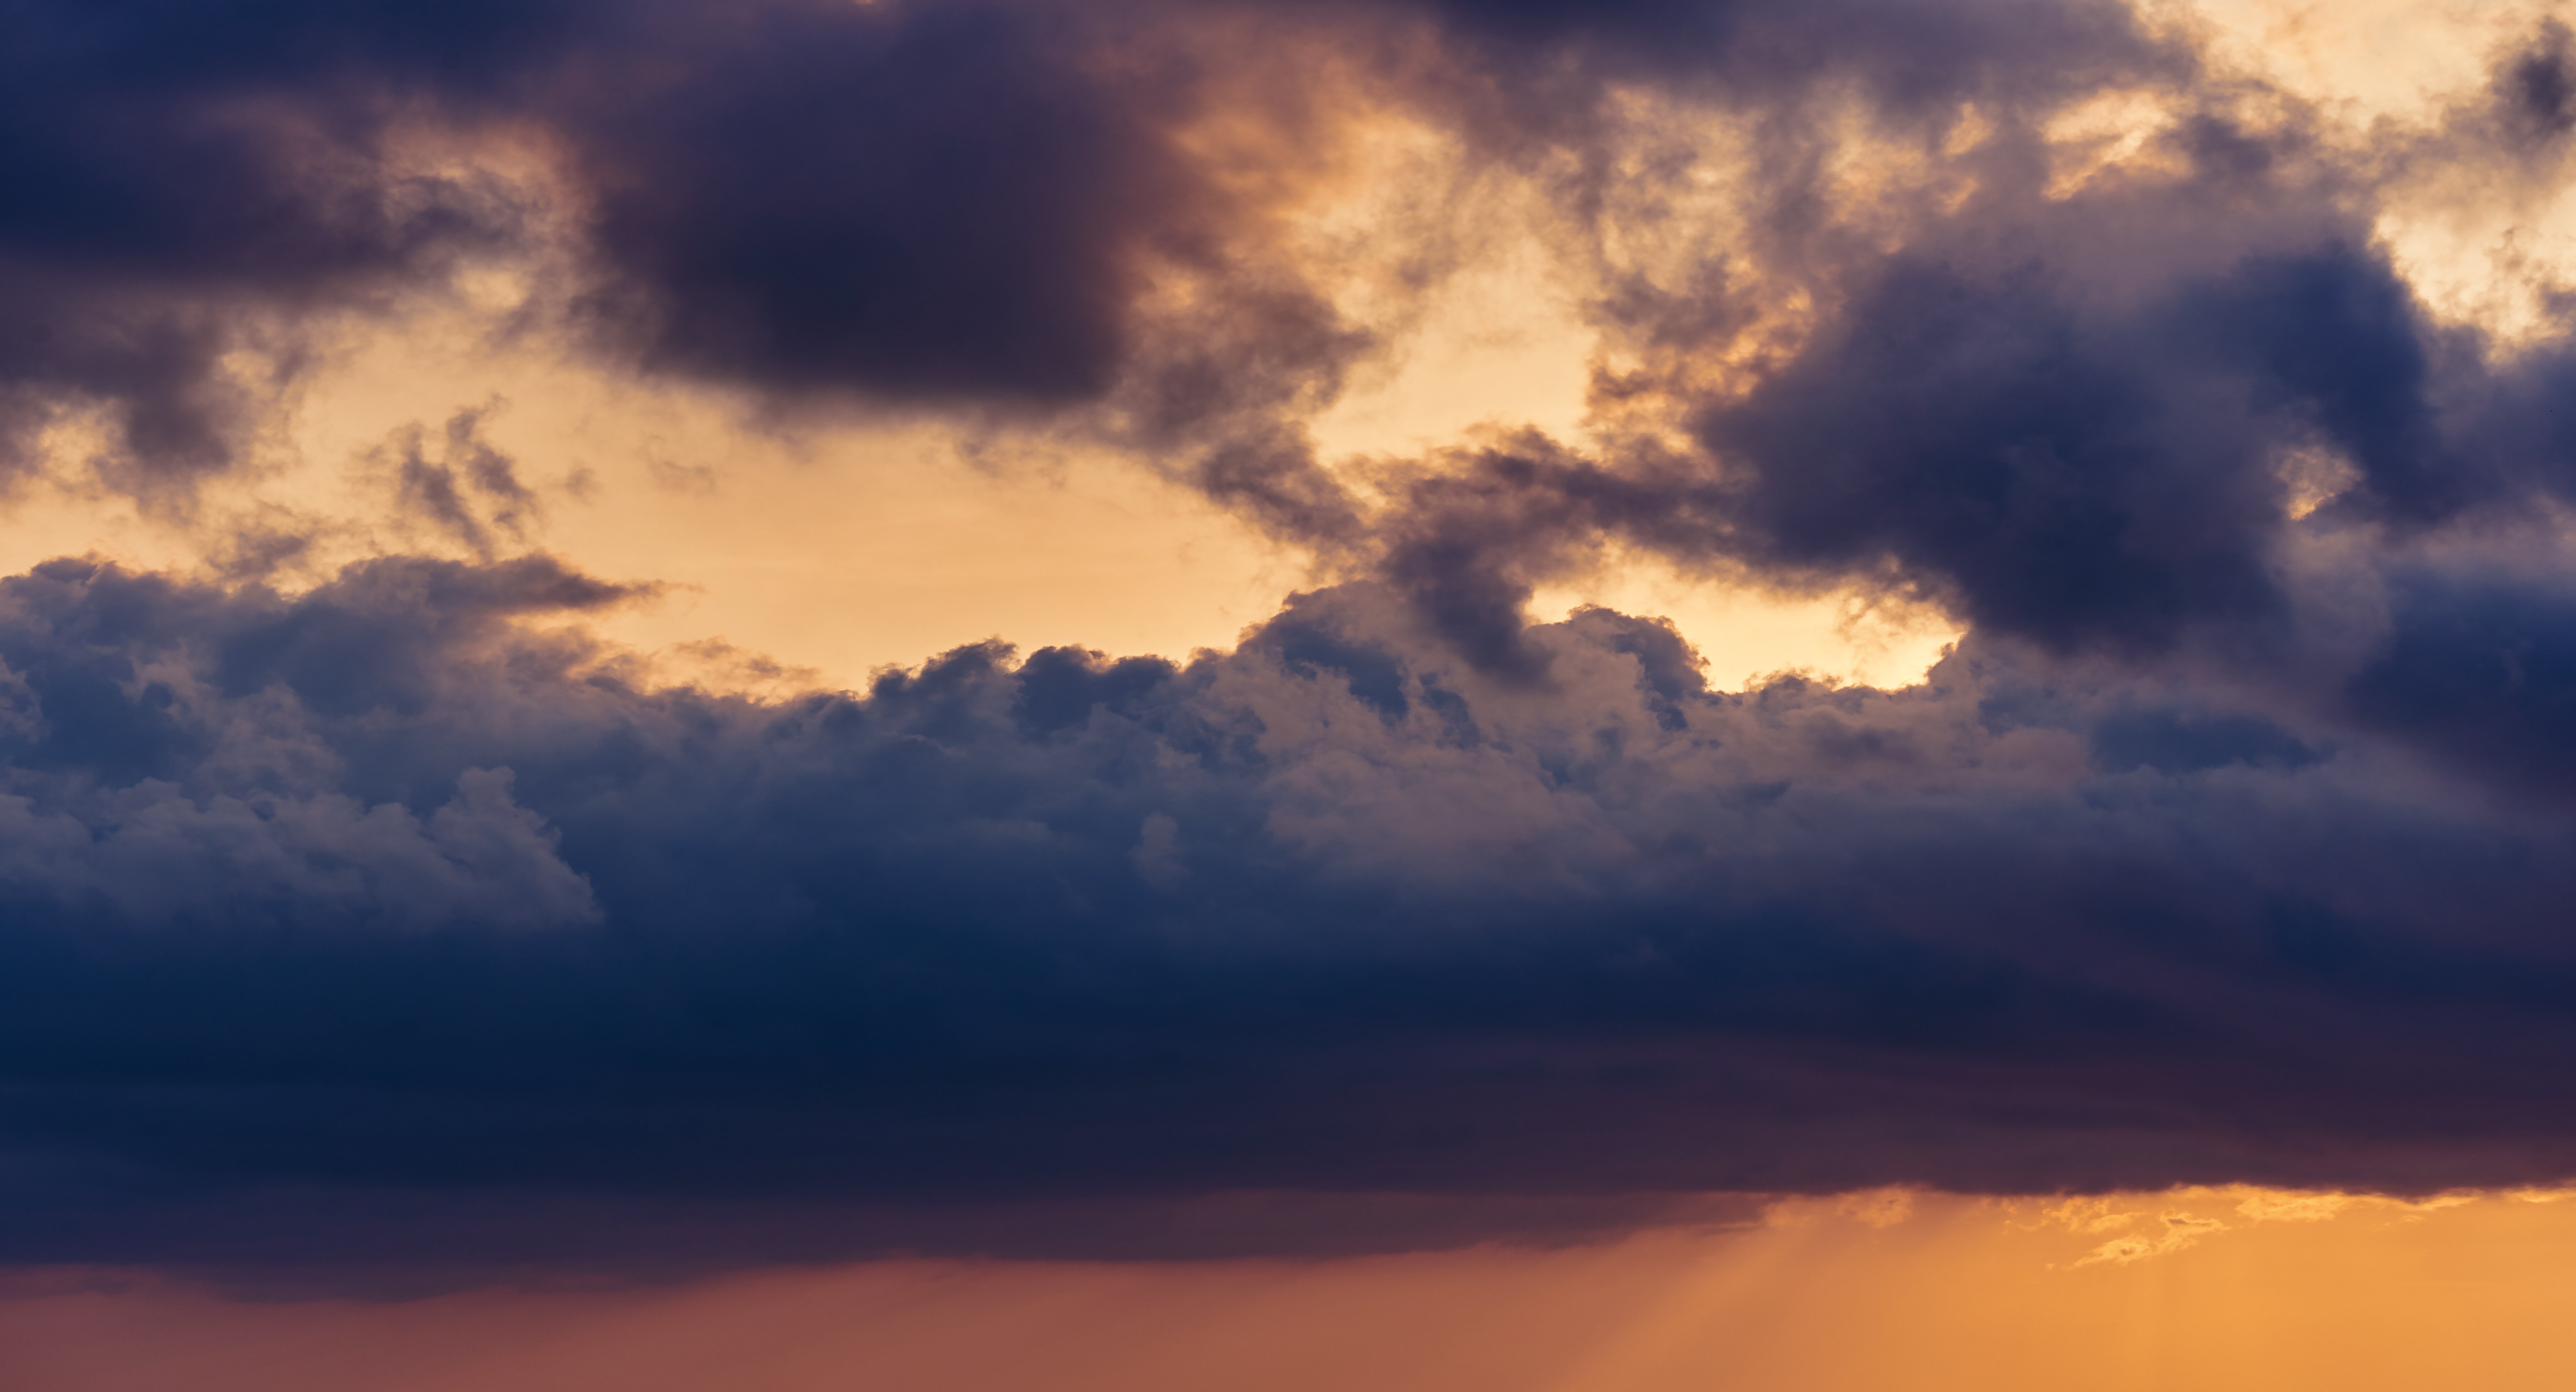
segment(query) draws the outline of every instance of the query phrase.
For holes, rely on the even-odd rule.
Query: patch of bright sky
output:
[[[2220,63],[2261,77],[2327,116],[2345,144],[2357,150],[2394,152],[2484,99],[2498,61],[2531,43],[2547,20],[2576,20],[2576,6],[2556,0],[2202,0],[2160,12],[2191,15],[2210,36]],[[2404,274],[2435,313],[2453,322],[2479,326],[2506,352],[2557,328],[2548,291],[2576,284],[2576,188],[2564,144],[2515,169],[2492,158],[2458,158],[2445,149],[2417,155],[2401,170],[2374,229]]]
[[[829,685],[855,685],[883,664],[910,665],[955,645],[998,637],[1029,649],[1056,644],[1184,656],[1196,646],[1230,646],[1241,628],[1269,615],[1303,568],[1233,516],[1131,464],[1071,448],[995,462],[975,458],[954,429],[929,421],[784,433],[756,429],[728,404],[684,391],[652,391],[600,379],[533,353],[514,377],[467,353],[450,381],[424,391],[414,354],[379,341],[348,362],[332,394],[343,408],[328,422],[315,412],[306,451],[319,460],[363,454],[380,420],[438,419],[485,381],[520,381],[485,432],[550,490],[545,547],[602,576],[665,581],[666,597],[600,624],[602,636],[654,652],[713,638],[814,672]]]
[[[664,657],[667,676],[723,680],[725,671],[692,672],[691,645],[713,640],[771,657],[831,685],[863,684],[869,672],[998,635],[1027,649],[1054,643],[1185,656],[1196,645],[1227,646],[1301,581],[1304,565],[1204,500],[1127,463],[1076,453],[989,467],[969,460],[953,431],[922,423],[784,434],[756,429],[729,405],[691,392],[639,389],[567,363],[541,345],[497,349],[461,314],[370,335],[307,382],[288,445],[265,472],[216,484],[189,516],[154,515],[63,470],[23,488],[0,540],[0,563],[13,573],[52,555],[94,554],[143,568],[204,569],[241,530],[263,526],[312,536],[307,561],[280,578],[290,587],[320,579],[345,560],[396,551],[466,556],[461,544],[398,510],[394,435],[418,424],[434,463],[445,420],[461,409],[487,408],[482,435],[513,459],[544,514],[519,549],[545,550],[606,579],[663,582],[664,594],[592,625],[605,639]],[[57,452],[68,464],[86,453],[77,432],[64,431]]]
[[[2533,1392],[2576,1385],[2576,1342],[2565,1337],[2565,1311],[2576,1306],[2576,1208],[2553,1193],[2456,1195],[2426,1202],[2234,1188],[1998,1201],[1896,1191],[1784,1201],[1749,1225],[1645,1232],[1577,1246],[1509,1247],[1334,1260],[1102,1264],[902,1261],[748,1272],[686,1283],[494,1288],[409,1300],[242,1298],[139,1272],[22,1273],[0,1293],[0,1348],[17,1384],[60,1392],[183,1385],[196,1392],[327,1386],[343,1392],[527,1392],[614,1387],[623,1392],[1015,1392],[1035,1386],[1058,1392],[1314,1392],[1847,1392],[1870,1387],[1922,1392],[2418,1392],[2431,1387]],[[2133,1239],[2153,1252],[2127,1260],[2095,1259],[2106,1246]]]

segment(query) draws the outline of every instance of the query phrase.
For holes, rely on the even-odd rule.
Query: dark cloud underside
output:
[[[1240,1190],[1565,1194],[1921,1182],[1999,1190],[2233,1179],[2407,1187],[2547,1178],[2569,1163],[2560,1053],[2576,968],[2560,930],[2572,864],[2559,818],[2503,819],[2372,749],[2370,731],[2410,725],[2448,752],[2456,704],[2541,725],[2560,712],[2568,654],[2526,645],[2521,688],[2438,678],[2477,665],[2445,644],[2399,638],[2363,680],[2348,718],[2301,721],[1970,647],[1906,693],[1784,685],[1712,696],[1666,629],[1599,610],[1523,636],[1551,659],[1545,693],[1427,653],[1406,607],[1371,587],[1310,595],[1232,656],[1171,664],[967,647],[869,692],[768,707],[578,675],[584,651],[517,635],[507,616],[616,602],[616,592],[544,565],[378,562],[292,602],[64,564],[6,583],[11,705],[3,1117],[21,1153],[109,1161],[168,1183],[668,1196],[676,1203],[1069,1203]],[[86,1216],[41,1187],[21,1258],[134,1241],[113,1202]]]
[[[1230,1241],[1292,1251],[1635,1221],[1667,1193],[1923,1183],[1994,1192],[2239,1180],[2416,1190],[2574,1175],[2576,604],[2558,526],[2572,480],[2567,341],[2502,347],[2434,316],[2372,233],[2373,201],[2432,161],[2538,180],[2567,124],[2563,29],[2501,57],[2488,98],[2382,160],[2334,150],[2295,102],[2261,126],[2189,48],[2094,3],[1313,5],[1267,17],[1202,5],[11,6],[0,30],[0,451],[17,468],[65,411],[105,412],[107,482],[151,500],[232,466],[331,325],[393,314],[481,257],[531,256],[570,199],[563,340],[612,372],[721,385],[782,408],[953,410],[1124,445],[1314,554],[1330,578],[1225,653],[1175,660],[969,645],[856,692],[756,701],[647,684],[579,622],[651,594],[530,553],[538,499],[469,411],[381,451],[408,520],[476,561],[380,556],[297,595],[61,560],[0,582],[0,1174],[0,1260],[338,1260],[407,1252],[627,1260],[636,1211],[699,1215],[765,1256],[933,1246],[1101,1252],[1216,1195],[1270,1194]],[[1599,392],[1625,415],[1582,444],[1512,433],[1374,469],[1366,499],[1317,461],[1305,425],[1375,342],[1260,235],[1260,208],[1182,134],[1265,48],[1257,20],[1344,42],[1389,101],[1563,196],[1561,238],[1609,287],[1586,312],[1646,364]],[[1620,545],[1756,584],[1857,587],[1941,606],[1969,632],[1924,684],[1889,692],[1786,679],[1715,694],[1671,627],[1598,609],[1530,626],[1528,597]],[[1611,109],[1641,89],[1746,121],[1743,238],[1660,282],[1615,261],[1692,159],[1635,165]],[[1965,182],[1941,197],[1886,193],[1888,238],[1838,222],[1819,130],[1838,112]],[[2154,92],[2175,112],[2140,166],[2066,184],[2043,128],[2067,98],[2114,87]],[[544,190],[403,155],[406,140],[540,132],[567,188]],[[1313,1236],[1312,1195],[1395,1193],[1425,1205],[1375,1239]],[[1807,331],[1763,344],[1765,296],[1808,305]]]

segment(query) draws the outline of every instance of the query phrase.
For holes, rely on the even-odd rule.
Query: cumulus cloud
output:
[[[2398,1189],[2540,1181],[2570,1163],[2558,1074],[2522,1062],[2560,1048],[2576,966],[2555,926],[2570,884],[2563,823],[2497,809],[2477,761],[2427,767],[2355,716],[2223,704],[2213,693],[1973,636],[1920,687],[1884,692],[1784,680],[1740,696],[1712,693],[1669,628],[1597,609],[1522,633],[1546,678],[1492,672],[1442,646],[1399,592],[1368,584],[1305,595],[1233,653],[1172,662],[969,646],[853,694],[771,703],[626,684],[615,665],[508,619],[614,600],[615,591],[538,564],[377,563],[293,602],[68,564],[5,583],[13,690],[6,1127],[22,1153],[82,1156],[203,1184],[321,1184],[347,1194],[666,1194],[683,1203],[1076,1204],[1241,1191],[1589,1195],[1917,1184],[2002,1192],[2233,1180]],[[52,1213],[30,1255],[79,1253],[82,1210],[31,1186]],[[122,1221],[91,1195],[98,1234]]]
[[[2118,6],[2093,0],[1856,6],[1339,4],[1268,8],[1155,0],[1080,8],[1032,0],[873,5],[777,0],[746,6],[556,2],[503,8],[26,5],[12,15],[5,159],[24,197],[0,223],[0,302],[28,328],[0,352],[8,468],[30,470],[72,426],[112,486],[176,507],[202,479],[253,460],[303,376],[353,330],[460,289],[473,267],[510,264],[548,283],[527,305],[613,368],[743,390],[772,408],[942,409],[1041,419],[1106,407],[1088,427],[1182,460],[1230,499],[1316,491],[1293,426],[1333,397],[1351,361],[1383,345],[1326,294],[1275,225],[1307,184],[1331,184],[1349,130],[1384,109],[1469,132],[1476,159],[1523,166],[1574,150],[1599,181],[1601,105],[1623,82],[1666,81],[1755,103],[1854,81],[1907,120],[1969,101],[2045,104],[2073,88],[2181,61]],[[1437,279],[1439,253],[1424,248],[1385,287]]]
[[[2083,3],[1205,5],[775,4],[14,11],[6,160],[46,196],[0,212],[0,298],[37,329],[0,355],[16,460],[71,413],[105,420],[108,481],[150,498],[239,463],[309,334],[443,287],[472,257],[553,247],[564,345],[645,379],[719,384],[780,411],[901,408],[1118,443],[1313,552],[1321,580],[1228,651],[1178,659],[974,643],[851,691],[763,699],[652,685],[578,624],[653,593],[526,553],[536,498],[470,412],[383,452],[405,520],[476,558],[374,557],[301,594],[64,559],[0,583],[0,1107],[20,1259],[238,1250],[241,1195],[323,1195],[273,1250],[314,1261],[423,1237],[419,1213],[480,1211],[497,1248],[608,1250],[625,1207],[864,1215],[807,1246],[985,1244],[1010,1212],[1071,1251],[1216,1195],[1412,1194],[1438,1211],[1404,1232],[1623,1221],[1673,1193],[1919,1185],[2013,1193],[2236,1182],[2399,1191],[2554,1181],[2576,1168],[2568,1090],[2576,614],[2563,533],[2570,347],[2551,330],[2514,342],[2430,305],[2379,230],[2382,206],[2441,158],[2537,187],[2563,117],[2565,31],[2544,27],[2440,126],[2356,149],[2322,115],[2117,8]],[[1603,343],[1585,439],[1502,429],[1413,459],[1324,460],[1308,426],[1381,337],[1280,228],[1339,125],[1314,94],[1358,93],[1457,135],[1458,159],[1541,187]],[[1884,691],[1789,677],[1722,694],[1669,624],[1597,608],[1531,625],[1528,596],[1618,547],[1774,588],[1855,586],[1943,607],[1968,633],[1920,685]],[[515,182],[417,154],[426,132],[541,150],[545,177]],[[2097,1259],[2152,1255],[2217,1228],[2174,1218]],[[1290,82],[1314,44],[1351,56],[1332,86]],[[1250,72],[1288,85],[1226,107],[1209,94]],[[1442,273],[1430,251],[1388,282],[1414,292]]]
[[[423,818],[395,803],[364,807],[344,795],[188,798],[173,786],[150,781],[45,809],[27,795],[0,802],[0,837],[8,844],[0,881],[8,896],[77,918],[156,926],[253,912],[293,921],[361,929],[472,924],[497,927],[536,927],[592,921],[597,915],[586,884],[557,858],[550,829],[510,799],[510,771],[469,769],[458,775],[456,796]]]

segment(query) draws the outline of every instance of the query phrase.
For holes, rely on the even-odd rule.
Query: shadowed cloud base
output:
[[[2557,201],[2575,122],[2567,27],[2516,11],[2464,86],[2364,117],[2228,56],[2212,21],[2082,0],[1700,4],[692,3],[63,5],[39,0],[0,24],[0,470],[196,539],[189,563],[52,558],[0,587],[0,1260],[468,1282],[508,1268],[656,1274],[900,1252],[1057,1257],[1347,1256],[1741,1219],[1753,1198],[1901,1185],[2000,1196],[2249,1184],[2416,1196],[2576,1175],[2576,572],[2568,547],[2576,357]],[[1291,561],[1298,590],[1226,648],[1147,657],[974,641],[839,692],[738,652],[745,680],[685,685],[600,632],[677,585],[552,550],[554,520],[649,472],[674,497],[736,479],[721,452],[600,474],[495,444],[498,398],[368,430],[350,516],[325,515],[293,446],[335,366],[430,322],[498,362],[542,359],[782,452],[907,430],[1007,481],[1080,459],[1176,489]],[[1402,375],[1448,291],[1507,265],[1583,335],[1580,421],[1493,414],[1447,441],[1352,448],[1338,410]],[[1672,623],[1592,605],[1543,624],[1530,611],[1626,565],[1787,605],[1853,597],[1961,634],[1920,683],[1887,690],[1780,672],[1727,692]],[[2456,293],[2410,247],[2490,222],[2488,299]],[[621,557],[705,543],[669,505]]]

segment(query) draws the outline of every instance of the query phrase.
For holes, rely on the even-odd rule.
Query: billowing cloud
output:
[[[506,627],[503,616],[609,602],[615,592],[529,562],[497,570],[384,562],[292,602],[64,564],[6,583],[13,687],[7,1125],[17,1147],[215,1184],[305,1182],[344,1192],[667,1194],[682,1202],[1064,1202],[1250,1190],[1562,1195],[1912,1183],[2022,1191],[2231,1178],[2393,1188],[2530,1181],[2569,1163],[2555,1055],[2576,970],[2558,930],[2572,864],[2558,819],[2497,811],[2471,758],[2446,775],[2372,735],[2384,715],[2308,718],[1973,638],[1922,686],[1892,693],[1785,681],[1744,695],[1712,694],[1669,629],[1599,610],[1519,635],[1548,665],[1538,681],[1446,655],[1395,595],[1366,586],[1308,595],[1230,654],[1187,664],[970,646],[855,695],[772,704],[631,686],[575,641]],[[80,1253],[78,1211],[31,1185],[50,1217],[26,1256]]]
[[[343,325],[426,297],[452,297],[477,265],[515,265],[556,283],[541,298],[554,326],[613,364],[749,389],[779,404],[831,400],[1044,406],[1100,399],[1134,358],[1149,262],[1217,268],[1232,201],[1175,140],[1193,97],[1184,76],[1120,71],[1113,42],[1130,21],[1027,4],[876,6],[784,0],[753,6],[551,4],[484,11],[402,6],[21,7],[10,20],[7,170],[20,195],[0,225],[0,301],[24,327],[0,357],[12,467],[27,468],[45,429],[90,421],[113,483],[153,498],[182,497],[190,481],[243,462],[284,393]],[[1306,313],[1289,281],[1268,296],[1289,314]]]
[[[0,211],[0,300],[30,329],[0,359],[16,461],[87,421],[106,485],[163,503],[253,457],[311,354],[503,264],[541,280],[503,326],[634,381],[736,393],[767,422],[851,412],[935,417],[1022,447],[1114,447],[1311,553],[1316,582],[1229,650],[1166,658],[971,643],[852,691],[764,699],[663,684],[582,624],[652,594],[542,553],[542,500],[472,409],[376,451],[397,531],[452,557],[376,555],[303,592],[63,559],[0,582],[0,1139],[14,1181],[0,1260],[382,1254],[456,1220],[502,1257],[610,1253],[644,1208],[758,1229],[744,1250],[817,1256],[881,1245],[1099,1251],[1197,1204],[1254,1203],[1251,1247],[1331,1249],[1298,1206],[1316,1195],[1414,1195],[1391,1235],[1620,1223],[1687,1193],[1919,1185],[2004,1193],[2240,1182],[2399,1191],[2557,1180],[2576,1170],[2569,1092],[2576,687],[2563,290],[2535,270],[2519,330],[2434,303],[2387,229],[2427,180],[2480,178],[2501,207],[2551,188],[2564,143],[2567,31],[2543,24],[2438,122],[2357,142],[2322,108],[2218,63],[2188,30],[2099,4],[1053,6],[773,2],[743,5],[18,10],[2,160],[37,197]],[[1325,459],[1310,427],[1452,261],[1462,213],[1420,208],[1360,276],[1301,225],[1376,119],[1442,132],[1444,195],[1517,180],[1599,340],[1583,438],[1496,427],[1428,453]],[[1790,675],[1721,693],[1672,626],[1599,608],[1533,625],[1533,589],[1625,551],[1731,584],[1875,593],[1941,609],[1967,633],[1921,684],[1885,691]]]
[[[1479,130],[1480,157],[1516,162],[1594,141],[1606,91],[1637,76],[1784,100],[1850,78],[1911,119],[1967,101],[2042,102],[2086,83],[2177,62],[2115,4],[1866,5],[1848,14],[1780,5],[1312,5],[1261,17],[1223,4],[833,3],[599,5],[562,1],[490,11],[404,6],[22,7],[10,20],[9,174],[23,193],[0,228],[1,298],[28,328],[0,359],[12,469],[30,468],[48,428],[85,425],[113,484],[164,503],[250,456],[295,383],[353,322],[462,292],[475,268],[510,264],[548,283],[529,305],[611,364],[749,391],[775,407],[844,403],[1054,411],[1116,398],[1117,415],[1152,444],[1213,415],[1314,408],[1371,336],[1346,322],[1263,230],[1274,203],[1329,161],[1355,98]],[[1243,496],[1247,451],[1280,431],[1232,420],[1232,461],[1207,465],[1218,491]],[[1356,89],[1297,91],[1299,53],[1339,46]]]

